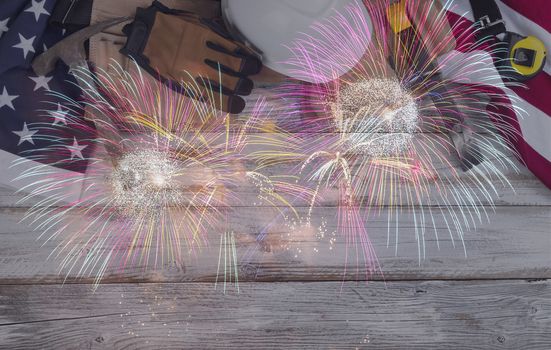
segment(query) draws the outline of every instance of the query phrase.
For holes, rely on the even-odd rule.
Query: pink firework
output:
[[[337,188],[339,192],[337,207],[340,229],[351,251],[364,260],[367,278],[377,271],[377,261],[364,224],[370,215],[386,211],[388,216],[388,246],[393,242],[397,254],[400,228],[398,222],[403,212],[412,213],[420,261],[426,256],[425,235],[432,231],[438,243],[437,221],[442,222],[453,243],[457,237],[463,243],[464,231],[474,229],[479,222],[489,217],[485,208],[492,205],[498,194],[496,184],[509,185],[503,170],[516,167],[509,142],[518,136],[507,121],[516,110],[500,90],[507,89],[490,56],[495,49],[490,43],[473,40],[476,29],[450,18],[447,7],[437,7],[434,1],[403,2],[371,1],[349,7],[347,13],[339,14],[314,26],[316,36],[301,36],[291,48],[295,57],[288,62],[295,78],[278,87],[278,98],[285,102],[271,122],[277,125],[277,137],[250,140],[269,147],[268,151],[261,150],[252,155],[262,169],[293,165],[294,175],[316,189]]]
[[[260,197],[275,203],[285,203],[282,193],[295,191],[293,187],[246,169],[243,154],[247,130],[257,117],[253,115],[239,123],[229,119],[233,116],[216,111],[213,93],[196,85],[168,86],[138,72],[132,75],[119,67],[112,73],[100,73],[92,76],[90,72],[80,72],[84,80],[94,79],[97,86],[84,89],[83,101],[66,100],[70,110],[63,113],[68,123],[51,126],[37,125],[54,146],[38,150],[13,166],[26,168],[15,181],[24,180],[31,183],[21,190],[29,193],[23,200],[33,202],[25,217],[35,229],[42,231],[41,238],[59,243],[50,255],[61,260],[60,271],[82,277],[93,277],[98,284],[109,268],[153,268],[169,264],[181,266],[186,256],[195,255],[207,244],[209,232],[220,232],[220,243],[232,251],[223,252],[224,281],[237,281],[238,263],[233,234],[227,227],[227,208],[240,201],[235,190],[247,182],[256,185]],[[82,154],[82,148],[70,150],[58,145],[67,145],[66,135],[72,135],[76,127],[88,135],[87,146],[96,150],[90,155]],[[77,160],[87,161],[86,176],[72,171],[54,171],[52,167]],[[78,112],[84,106],[86,118],[93,121],[98,131],[97,136],[92,123],[81,121]],[[184,96],[202,96],[201,102]],[[48,159],[49,165],[37,163]]]

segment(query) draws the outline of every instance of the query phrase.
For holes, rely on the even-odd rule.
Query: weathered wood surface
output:
[[[367,223],[367,229],[381,265],[381,270],[386,280],[508,278],[551,278],[551,241],[550,237],[551,207],[501,206],[487,212],[490,220],[479,224],[475,231],[466,232],[464,237],[466,257],[461,241],[456,235],[453,243],[441,216],[435,215],[436,226],[439,230],[439,249],[431,222],[427,223],[425,256],[420,259],[413,214],[420,215],[419,210],[404,209],[399,220],[399,239],[397,252],[395,248],[395,229],[388,236],[386,211],[372,217]],[[245,281],[365,279],[360,259],[360,270],[357,274],[353,251],[349,258],[352,263],[345,265],[346,244],[337,234],[335,244],[329,244],[330,233],[336,231],[335,207],[316,208],[312,224],[319,223],[323,217],[326,221],[326,236],[323,240],[315,235],[316,229],[304,228],[296,229],[272,222],[277,213],[262,207],[233,208],[229,216],[229,226],[235,231],[238,256],[242,265],[240,278]],[[41,232],[33,232],[26,223],[18,223],[24,209],[0,209],[0,236],[2,240],[0,247],[0,283],[61,283],[65,274],[58,275],[59,260],[47,257],[60,241],[61,237],[46,242],[36,240]],[[182,281],[215,281],[220,243],[220,232],[212,232],[210,236],[210,246],[206,247],[195,257],[188,257],[183,265],[176,265],[169,262],[156,268],[149,266],[149,272],[143,272],[143,266],[128,267],[121,273],[116,264],[107,270],[104,282],[131,281],[177,282]],[[71,273],[68,282],[89,282],[93,279],[75,280]],[[263,230],[268,234],[261,242],[256,239]],[[70,227],[65,231],[68,236],[74,231]],[[349,272],[343,276],[345,266]],[[372,277],[381,280],[381,275]]]
[[[432,223],[415,224],[412,216],[435,207],[438,201],[418,203],[414,208],[404,206],[388,232],[387,207],[367,221],[367,229],[380,263],[381,272],[366,283],[363,265],[345,264],[346,244],[337,236],[334,245],[327,242],[336,227],[336,193],[329,191],[313,211],[312,223],[326,222],[326,236],[320,241],[311,228],[287,226],[277,220],[277,212],[261,204],[255,205],[257,191],[251,186],[236,187],[235,191],[244,200],[228,209],[229,227],[234,231],[240,264],[240,294],[234,285],[228,285],[228,294],[222,294],[221,278],[215,291],[220,231],[209,233],[210,244],[195,257],[188,257],[183,264],[165,262],[144,272],[144,266],[128,267],[123,271],[111,266],[95,293],[92,278],[77,278],[72,272],[64,284],[65,272],[58,272],[59,260],[47,257],[61,240],[36,240],[41,232],[32,230],[26,222],[19,222],[28,207],[37,201],[18,202],[25,194],[15,194],[12,187],[0,186],[0,349],[157,349],[248,348],[439,349],[551,349],[551,260],[551,192],[517,162],[520,170],[506,169],[505,174],[511,185],[496,183],[495,210],[484,197],[477,209],[488,213],[489,223],[483,215],[482,222],[464,233],[465,251],[456,231],[451,240],[442,216],[436,213],[433,219],[439,235],[438,245]],[[283,167],[266,169],[269,175],[288,172]],[[399,227],[399,244],[395,250],[395,224]],[[308,212],[303,203],[296,203],[300,214]],[[418,236],[424,226],[424,251]],[[437,191],[433,185],[428,190],[430,198]],[[74,225],[66,229],[68,236],[76,230]],[[261,232],[267,232],[266,239],[257,240]],[[453,210],[466,210],[460,206]]]
[[[495,205],[500,206],[512,205],[517,206],[551,206],[551,191],[548,189],[526,169],[519,165],[518,173],[515,169],[510,169],[504,172],[505,175],[510,184],[504,184],[497,180],[493,184],[497,193],[491,192],[492,198]],[[30,200],[21,200],[28,194],[24,192],[17,192],[15,186],[3,185],[0,184],[0,207],[5,208],[9,207],[14,208],[26,208],[37,202],[37,197]],[[258,193],[258,189],[250,185],[239,187],[232,189],[240,199],[236,206],[244,205],[245,206],[250,205],[256,200]],[[336,201],[334,194],[326,194],[318,204],[320,206],[334,206]],[[438,192],[435,186],[431,186],[427,190],[429,194],[434,194]],[[486,205],[490,204],[486,198],[481,197],[481,203]],[[431,199],[436,203],[439,203],[439,196],[435,196]],[[272,168],[268,175],[272,175],[276,173]],[[444,185],[443,190],[452,186]],[[472,188],[472,184],[467,183],[468,187]]]
[[[267,240],[257,243],[255,239],[275,213],[264,207],[234,207],[229,222],[235,226],[238,254],[247,257],[240,270],[240,294],[236,295],[235,286],[228,286],[228,295],[214,289],[219,242],[215,237],[199,256],[180,266],[169,263],[145,273],[138,267],[121,272],[110,268],[101,286],[93,293],[92,279],[70,279],[62,286],[64,275],[58,275],[58,261],[47,258],[57,242],[36,241],[40,232],[33,232],[26,223],[18,222],[27,208],[16,203],[18,198],[0,191],[0,240],[0,349],[126,349],[267,348],[420,349],[441,348],[476,349],[547,349],[551,347],[551,291],[546,278],[551,278],[551,197],[548,190],[524,169],[518,174],[508,174],[515,190],[500,186],[494,214],[488,206],[490,223],[482,222],[474,232],[465,232],[466,257],[457,236],[454,248],[443,227],[443,219],[436,217],[436,226],[441,229],[439,250],[432,230],[426,232],[426,258],[419,261],[417,240],[411,214],[422,209],[404,208],[399,224],[400,240],[396,256],[392,234],[388,249],[386,210],[366,223],[379,258],[385,282],[339,282],[345,279],[365,279],[362,271],[343,277],[345,244],[338,239],[330,251],[328,242],[319,242],[309,231],[293,230],[283,225],[271,227]],[[315,209],[315,220],[327,219],[329,232],[335,227],[335,202],[330,199]]]
[[[551,345],[551,290],[549,281],[500,280],[496,281],[433,281],[353,283],[323,282],[301,283],[241,283],[239,295],[231,288],[225,296],[211,284],[186,283],[180,284],[122,284],[104,285],[94,293],[85,285],[58,285],[0,286],[0,348],[13,350],[24,349],[211,349],[218,348],[252,349],[267,348],[296,349],[520,349],[549,349]]]
[[[461,171],[455,152],[447,149],[441,152],[450,152],[445,162],[435,156],[433,163],[434,169],[438,171],[440,179],[428,179],[422,186],[424,193],[416,205],[428,204],[432,205],[444,203],[440,193],[448,193],[464,188],[479,198],[478,205],[526,205],[530,206],[551,205],[551,192],[522,165],[508,150],[498,147],[500,155],[487,155],[488,161],[483,162],[482,166],[486,166],[491,163],[501,172],[501,176],[490,170],[483,172],[488,176],[488,180],[475,176],[470,172]],[[41,197],[34,197],[23,200],[30,190],[37,187],[30,184],[43,179],[36,176],[0,184],[0,207],[28,207],[40,201]],[[230,185],[230,189],[240,200],[230,205],[234,206],[246,206],[251,205],[256,201],[259,191],[252,183],[244,178],[245,171],[257,171],[257,165],[249,156],[244,156],[241,161],[236,164],[232,164],[233,169],[244,181]],[[281,177],[288,175],[297,176],[300,165],[300,161],[287,164],[280,164],[258,170],[263,175],[294,183],[294,179]],[[338,197],[335,192],[328,191],[316,205],[321,206],[334,206]],[[10,176],[3,177],[14,180],[23,169],[34,165],[26,166],[13,166],[5,170]],[[271,147],[259,145],[249,145],[243,150],[243,154],[250,154],[264,150]],[[103,172],[99,172],[94,180],[89,180],[81,187],[86,187],[93,183],[95,187],[104,185],[105,179],[100,178]],[[77,199],[79,188],[75,178],[70,177],[76,181],[70,186],[75,194],[71,196],[71,202]],[[443,138],[447,140],[447,136],[440,134],[430,134],[431,142],[439,143],[432,139]],[[387,193],[383,198],[379,198],[384,205],[391,202],[390,197]],[[406,192],[408,187],[406,180],[397,179],[403,183],[401,191]],[[176,181],[182,182],[182,186],[191,185],[185,177]],[[306,169],[302,175],[303,179],[309,178],[310,170]],[[303,181],[301,184],[314,188],[314,184]],[[209,175],[209,169],[197,169],[197,172],[204,171]],[[17,193],[16,189],[26,186],[24,190]],[[359,195],[357,200],[370,200]],[[306,202],[294,202],[298,205],[305,205]],[[487,190],[491,198],[487,198],[484,192]],[[270,134],[271,138],[280,134]],[[308,157],[304,156],[301,161],[305,161]],[[50,194],[60,194],[55,191]]]
[[[547,188],[525,168],[520,168],[518,173],[512,169],[506,172],[505,175],[510,184],[503,184],[497,181],[494,184],[497,194],[492,193],[492,198],[495,205],[502,206],[506,205],[525,206],[551,206],[551,191]],[[14,187],[7,185],[0,185],[0,207],[5,208],[26,208],[37,202],[37,199],[21,201],[28,194],[23,192],[18,193]],[[251,205],[256,199],[258,195],[258,190],[254,187],[250,185],[232,189],[242,200],[235,206],[246,205]],[[330,206],[335,205],[336,200],[334,195],[326,194],[318,204],[320,206]],[[428,188],[428,193],[436,193],[437,189],[434,187]],[[481,197],[481,204],[490,204],[486,198]],[[440,197],[436,196],[433,200],[437,203]]]

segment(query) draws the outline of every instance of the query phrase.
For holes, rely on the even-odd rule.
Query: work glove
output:
[[[135,59],[140,66],[157,78],[174,87],[178,87],[177,91],[181,91],[182,84],[198,85],[201,90],[192,89],[185,92],[188,96],[201,101],[213,97],[216,109],[231,113],[239,113],[245,108],[245,102],[242,97],[250,94],[253,88],[253,83],[249,76],[259,73],[262,66],[261,62],[248,48],[232,39],[223,26],[215,20],[202,18],[190,12],[170,9],[155,0],[150,7],[137,9],[134,21],[126,26],[123,31],[127,37],[126,45],[121,49],[121,53]]]

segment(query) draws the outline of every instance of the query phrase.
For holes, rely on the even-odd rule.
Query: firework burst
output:
[[[293,188],[246,169],[242,153],[248,128],[256,117],[252,116],[241,123],[231,122],[232,116],[217,111],[213,93],[197,85],[169,86],[143,75],[138,67],[133,75],[116,66],[113,73],[100,72],[95,74],[86,71],[78,72],[83,81],[94,81],[95,86],[84,89],[83,100],[67,100],[66,125],[34,125],[53,145],[35,151],[12,166],[26,166],[16,181],[25,180],[32,183],[21,190],[27,193],[23,200],[33,203],[25,217],[36,229],[43,231],[41,238],[60,242],[50,255],[61,260],[60,271],[82,277],[94,276],[97,287],[109,267],[159,267],[172,262],[182,267],[185,256],[195,255],[207,244],[209,231],[220,232],[222,262],[217,266],[224,277],[224,292],[227,282],[237,282],[237,259],[234,235],[228,228],[227,208],[239,202],[235,189],[247,182],[257,186],[258,196],[272,203],[288,204],[282,196],[287,190],[293,193]],[[76,127],[87,136],[88,146],[96,151],[86,158],[80,151],[78,159],[63,146]],[[52,167],[70,164],[79,160],[87,161],[86,178],[76,172],[55,172]],[[81,108],[95,125],[79,120]],[[78,193],[67,193],[68,184],[77,189]],[[183,95],[200,97],[201,102]],[[36,162],[48,161],[48,165]]]
[[[456,238],[463,242],[463,234],[488,217],[486,210],[498,195],[496,184],[509,184],[503,170],[516,168],[509,141],[517,137],[515,130],[505,125],[511,111],[522,115],[494,87],[507,88],[485,53],[495,50],[490,43],[474,40],[473,34],[477,29],[458,22],[451,25],[446,13],[451,2],[440,8],[431,1],[407,1],[407,8],[384,1],[367,1],[349,7],[347,14],[336,14],[328,20],[313,26],[318,35],[300,37],[291,48],[295,57],[289,62],[295,79],[278,86],[278,99],[285,102],[271,122],[277,125],[276,137],[258,137],[250,141],[268,148],[252,154],[261,168],[275,168],[290,164],[296,176],[320,192],[328,188],[338,188],[338,225],[350,249],[364,259],[368,277],[377,270],[377,261],[364,224],[370,214],[388,213],[388,233],[387,246],[393,243],[398,250],[400,212],[412,211],[420,262],[425,256],[425,234],[431,228],[437,241],[439,237],[435,217],[441,217],[453,243]]]

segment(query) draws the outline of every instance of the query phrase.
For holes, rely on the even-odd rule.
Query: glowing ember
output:
[[[342,132],[346,133],[346,141],[352,152],[361,153],[376,158],[395,156],[407,150],[410,146],[413,139],[413,134],[419,125],[419,113],[415,100],[396,80],[375,78],[362,80],[357,82],[346,84],[339,92],[336,101],[329,104],[335,119],[336,127]]]
[[[110,183],[113,188],[113,204],[118,207],[124,208],[125,211],[144,210],[179,204],[183,199],[175,179],[178,174],[179,168],[176,162],[168,158],[166,154],[156,150],[143,150],[126,154],[121,159],[118,165],[114,170],[110,179]]]

